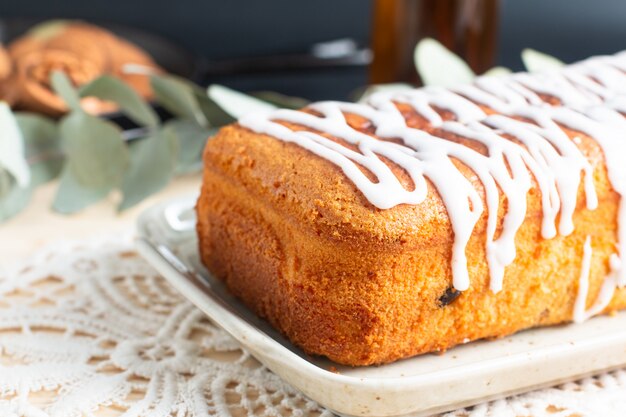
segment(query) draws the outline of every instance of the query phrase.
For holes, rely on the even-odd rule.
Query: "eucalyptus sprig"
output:
[[[424,84],[447,87],[452,87],[456,85],[471,83],[478,76],[463,59],[449,50],[437,40],[430,38],[425,38],[416,45],[414,52],[414,60],[415,66]],[[557,69],[563,66],[563,62],[549,55],[526,47],[520,55],[527,72],[539,72]],[[496,66],[486,71],[482,76],[505,76],[511,74],[512,70],[501,66]]]
[[[151,85],[154,92],[154,103],[147,103],[129,86],[117,78],[108,75],[102,76],[79,88],[75,88],[63,72],[53,72],[49,83],[57,95],[64,100],[70,111],[58,121],[31,113],[12,113],[8,105],[0,102],[0,128],[3,134],[0,144],[0,221],[13,216],[26,206],[35,187],[58,177],[59,184],[52,206],[54,210],[63,213],[74,213],[102,199],[116,189],[122,197],[117,209],[125,210],[166,186],[175,175],[201,170],[201,155],[207,139],[215,133],[219,127],[232,122],[245,113],[276,106],[298,108],[308,103],[304,100],[269,92],[261,93],[263,100],[220,86],[211,86],[208,91],[183,78],[159,74],[151,75]],[[87,113],[81,106],[81,100],[89,97],[114,103],[121,112],[137,125],[132,140],[127,139],[130,135],[113,122]],[[174,117],[162,121],[152,104],[161,106]]]
[[[493,67],[482,74],[476,74],[465,61],[438,41],[431,38],[424,38],[417,43],[413,55],[415,68],[425,86],[437,86],[451,88],[458,85],[471,83],[476,77],[481,76],[497,77],[510,75],[512,71],[508,68],[500,66]],[[521,59],[527,72],[538,72],[555,70],[565,65],[562,61],[547,54],[526,47],[521,54]],[[353,101],[366,102],[371,95],[379,91],[398,92],[415,88],[412,84],[402,83],[389,83],[372,85],[358,89],[352,96]]]
[[[51,74],[51,87],[65,102],[70,111],[58,121],[32,113],[12,112],[6,103],[0,102],[0,222],[14,215],[27,205],[34,189],[39,185],[58,177],[59,185],[52,206],[54,210],[63,213],[74,213],[102,199],[116,189],[122,196],[118,209],[125,210],[166,186],[175,175],[201,170],[201,155],[206,141],[219,128],[250,112],[271,110],[276,107],[301,108],[307,104],[306,100],[269,92],[258,93],[256,98],[215,84],[206,90],[183,78],[171,75],[150,74],[154,103],[147,103],[127,84],[111,76],[102,76],[79,88],[75,88],[64,73],[55,72]],[[431,38],[419,43],[415,51],[415,65],[425,84],[448,86],[471,81],[477,76],[460,58]],[[91,115],[83,110],[80,102],[88,96],[111,103],[137,125],[132,138],[116,124],[104,118]],[[528,71],[549,71],[564,65],[558,59],[527,48],[522,54],[522,59]],[[375,91],[408,89],[410,84],[374,85],[361,90],[357,98],[364,100]],[[164,121],[155,112],[153,104],[166,109],[173,117]],[[507,68],[496,67],[482,75],[498,76],[510,73]]]
[[[110,76],[103,76],[77,90],[72,88],[66,76],[56,72],[52,77],[52,85],[58,95],[64,98],[71,111],[58,123],[66,157],[66,161],[60,180],[60,184],[53,206],[55,210],[65,213],[75,212],[104,197],[114,190],[119,190],[123,197],[117,209],[125,210],[166,186],[177,172],[188,172],[199,167],[200,156],[205,142],[214,131],[213,126],[203,111],[195,90],[199,88],[188,82],[169,75],[151,75],[151,82],[157,102],[177,117],[164,124],[152,107],[142,100],[134,90],[120,80]],[[80,98],[91,97],[112,102],[139,127],[143,133],[140,138],[127,142],[121,129],[112,122],[88,114],[80,107]],[[188,150],[193,148],[193,156]]]
[[[39,115],[18,112],[13,114],[5,103],[0,103],[2,137],[0,137],[0,152],[3,156],[0,162],[0,221],[11,217],[21,211],[28,203],[33,190],[38,186],[58,176],[63,164],[63,156],[58,139],[56,124],[51,120]],[[19,182],[20,174],[10,167],[17,161],[25,165],[28,180],[25,184]],[[16,132],[11,126],[16,123],[19,128]]]

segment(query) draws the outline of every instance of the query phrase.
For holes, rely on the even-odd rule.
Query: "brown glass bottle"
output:
[[[481,73],[492,67],[495,56],[498,16],[498,0],[374,0],[374,6],[372,38],[372,46],[374,57],[370,69],[370,83],[409,82],[419,85],[419,79],[413,60],[414,48],[418,41],[426,36],[436,39],[463,58],[475,72]]]

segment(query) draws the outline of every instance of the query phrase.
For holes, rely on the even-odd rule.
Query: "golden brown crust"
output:
[[[580,148],[595,169],[595,182],[600,204],[594,212],[585,208],[582,186],[574,219],[576,229],[572,235],[545,240],[540,237],[541,214],[540,191],[535,183],[528,195],[528,213],[516,237],[517,255],[515,262],[507,268],[503,290],[495,295],[490,291],[484,250],[486,213],[478,223],[466,249],[472,287],[447,304],[453,297],[450,261],[453,235],[444,204],[431,184],[426,202],[418,205],[400,205],[384,211],[374,208],[335,165],[299,147],[234,125],[222,129],[208,144],[204,156],[205,167],[202,192],[197,205],[201,260],[243,301],[309,353],[324,355],[341,364],[360,365],[383,363],[426,352],[441,351],[465,341],[503,336],[526,328],[570,321],[577,292],[584,241],[589,234],[594,239],[588,305],[592,304],[609,269],[608,258],[615,251],[618,196],[610,187],[601,149],[592,139],[578,132],[566,131],[581,138]],[[626,307],[626,291],[618,290],[608,310]],[[366,131],[368,122],[348,114],[349,123]],[[430,130],[419,118],[407,116],[409,123]],[[459,164],[460,169],[467,178],[474,177],[469,169]],[[484,195],[481,184],[475,179],[475,187]],[[448,136],[449,140],[465,140]]]

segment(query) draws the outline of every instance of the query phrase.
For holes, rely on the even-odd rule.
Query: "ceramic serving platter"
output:
[[[142,214],[138,221],[138,248],[142,255],[181,293],[236,339],[263,364],[312,399],[340,415],[351,416],[424,416],[457,408],[578,378],[626,364],[626,312],[609,317],[597,317],[582,324],[558,326],[521,332],[513,336],[493,341],[474,342],[454,348],[441,355],[423,355],[383,366],[365,367],[346,367],[321,358],[310,357],[292,344],[230,295],[222,283],[211,275],[199,262],[195,229],[194,207],[196,196],[187,196],[156,205]]]

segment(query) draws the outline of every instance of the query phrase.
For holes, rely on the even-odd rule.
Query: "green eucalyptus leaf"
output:
[[[53,120],[39,114],[27,112],[15,112],[14,115],[25,140],[35,141],[39,143],[47,143],[58,142],[58,132],[56,124]]]
[[[14,184],[14,180],[10,173],[7,170],[0,167],[0,199],[8,194],[12,188]]]
[[[362,103],[366,102],[373,94],[380,92],[400,92],[415,89],[412,85],[404,83],[389,83],[387,84],[379,84],[368,86],[359,90],[355,92],[354,97],[355,101]]]
[[[193,95],[206,119],[208,123],[208,126],[221,126],[229,124],[236,120],[227,113],[207,96],[205,89],[200,87],[189,80],[175,75],[169,75],[170,78],[175,80],[188,87],[192,91]]]
[[[470,68],[461,58],[450,51],[437,41],[430,38],[425,38],[418,43],[415,49],[414,55],[414,59],[417,70],[424,84],[447,87],[463,84],[471,83],[475,76],[474,72]]]
[[[97,186],[84,186],[74,174],[69,165],[65,165],[60,177],[60,183],[53,204],[53,209],[59,213],[70,214],[77,212],[98,201],[106,197],[111,190],[111,186],[107,185]]]
[[[216,103],[208,97],[205,90],[199,89],[201,91],[194,91],[195,96],[203,113],[208,121],[210,126],[219,127],[232,123],[237,120],[226,112]]]
[[[153,128],[157,126],[159,122],[158,117],[152,108],[129,86],[119,79],[112,76],[105,75],[94,80],[80,89],[80,97],[94,96],[100,99],[114,102],[134,121],[139,125],[146,126]]]
[[[216,126],[214,127],[223,126],[229,124],[236,120],[208,97],[205,89],[192,82],[187,79],[173,75],[170,75],[170,77],[188,86],[191,90],[200,108],[208,122],[208,126]]]
[[[23,136],[16,120],[9,106],[4,102],[0,102],[0,168],[4,168],[13,176],[20,187],[26,187],[30,180],[30,175],[28,165],[25,158],[25,153]]]
[[[506,76],[512,74],[512,71],[508,68],[500,66],[496,66],[488,70],[484,73],[481,76],[496,77]]]
[[[237,119],[247,114],[254,112],[268,112],[275,109],[276,106],[248,95],[218,84],[213,84],[207,88],[207,95],[228,114]]]
[[[61,97],[69,108],[73,110],[81,110],[80,102],[80,98],[77,91],[73,86],[66,74],[60,71],[53,71],[50,77],[51,85],[56,94]]]
[[[556,58],[544,53],[526,47],[521,53],[521,57],[525,67],[528,72],[538,72],[559,69],[565,65],[563,62]]]
[[[165,78],[169,80],[177,82],[182,84],[194,92],[204,92],[204,89],[188,79],[174,74],[167,74],[165,75],[153,74],[157,77]]]
[[[112,188],[118,185],[128,162],[128,150],[122,138],[120,129],[112,123],[87,114],[83,112],[73,112],[62,120],[59,127],[64,147],[67,157],[67,167],[76,181],[85,187],[93,187],[99,189]]]
[[[65,162],[63,158],[56,156],[58,157],[38,160],[34,160],[31,166],[31,178],[32,176],[31,187],[33,188],[39,185],[41,185],[58,177],[62,171]]]
[[[218,129],[209,129],[203,128],[192,122],[185,120],[173,120],[166,123],[166,128],[170,130],[174,135],[178,143],[178,153],[176,173],[185,173],[199,171],[202,167],[202,156],[205,145],[209,137],[215,134]]]
[[[124,210],[138,203],[147,197],[165,187],[172,178],[176,165],[177,155],[177,146],[175,136],[167,129],[163,129],[150,136],[133,142],[130,146],[130,166],[124,176],[121,187],[123,198],[118,210]]]
[[[61,121],[59,129],[67,157],[67,161],[61,174],[59,187],[52,207],[57,211],[63,213],[74,213],[103,198],[120,182],[128,161],[128,152],[118,127],[111,123],[89,115],[81,111],[76,111],[67,116]]]
[[[280,108],[293,109],[301,109],[307,106],[311,102],[303,98],[291,96],[289,96],[270,91],[259,91],[261,92],[256,92],[252,95],[256,98],[276,106]]]
[[[15,117],[24,138],[26,160],[30,168],[30,180],[27,186],[21,188],[6,170],[0,169],[0,221],[4,221],[21,211],[29,202],[33,191],[36,187],[58,176],[62,169],[64,160],[55,123],[51,119],[35,114],[17,112]],[[5,188],[3,193],[3,183]]]
[[[16,183],[14,179],[7,171],[0,168],[0,222],[4,221],[17,214],[29,203],[32,192],[32,186],[21,187]]]
[[[190,90],[195,94],[198,93],[206,96],[204,89],[186,78],[172,74],[168,74],[164,76],[162,74],[161,77],[165,77],[169,80],[177,82],[183,85]],[[160,75],[156,74],[157,78]]]
[[[194,93],[194,89],[186,82],[182,81],[176,77],[165,75],[151,75],[151,85],[155,95],[157,102],[174,115],[192,120],[202,126],[207,126],[208,122],[202,111]]]
[[[59,133],[56,125],[53,120],[37,114],[31,113],[19,112],[15,114],[17,122],[23,135],[26,149],[26,158],[31,170],[31,188],[44,183],[55,178],[60,174],[64,161],[64,155],[62,151]]]
[[[204,126],[213,126],[217,127],[229,124],[237,120],[224,111],[221,107],[208,97],[205,90],[187,79],[171,74],[166,77],[171,80],[185,87],[192,92],[193,96],[198,104],[199,108],[203,114],[207,123],[206,125],[202,124]],[[195,121],[195,117],[186,117],[183,113],[182,116]]]

